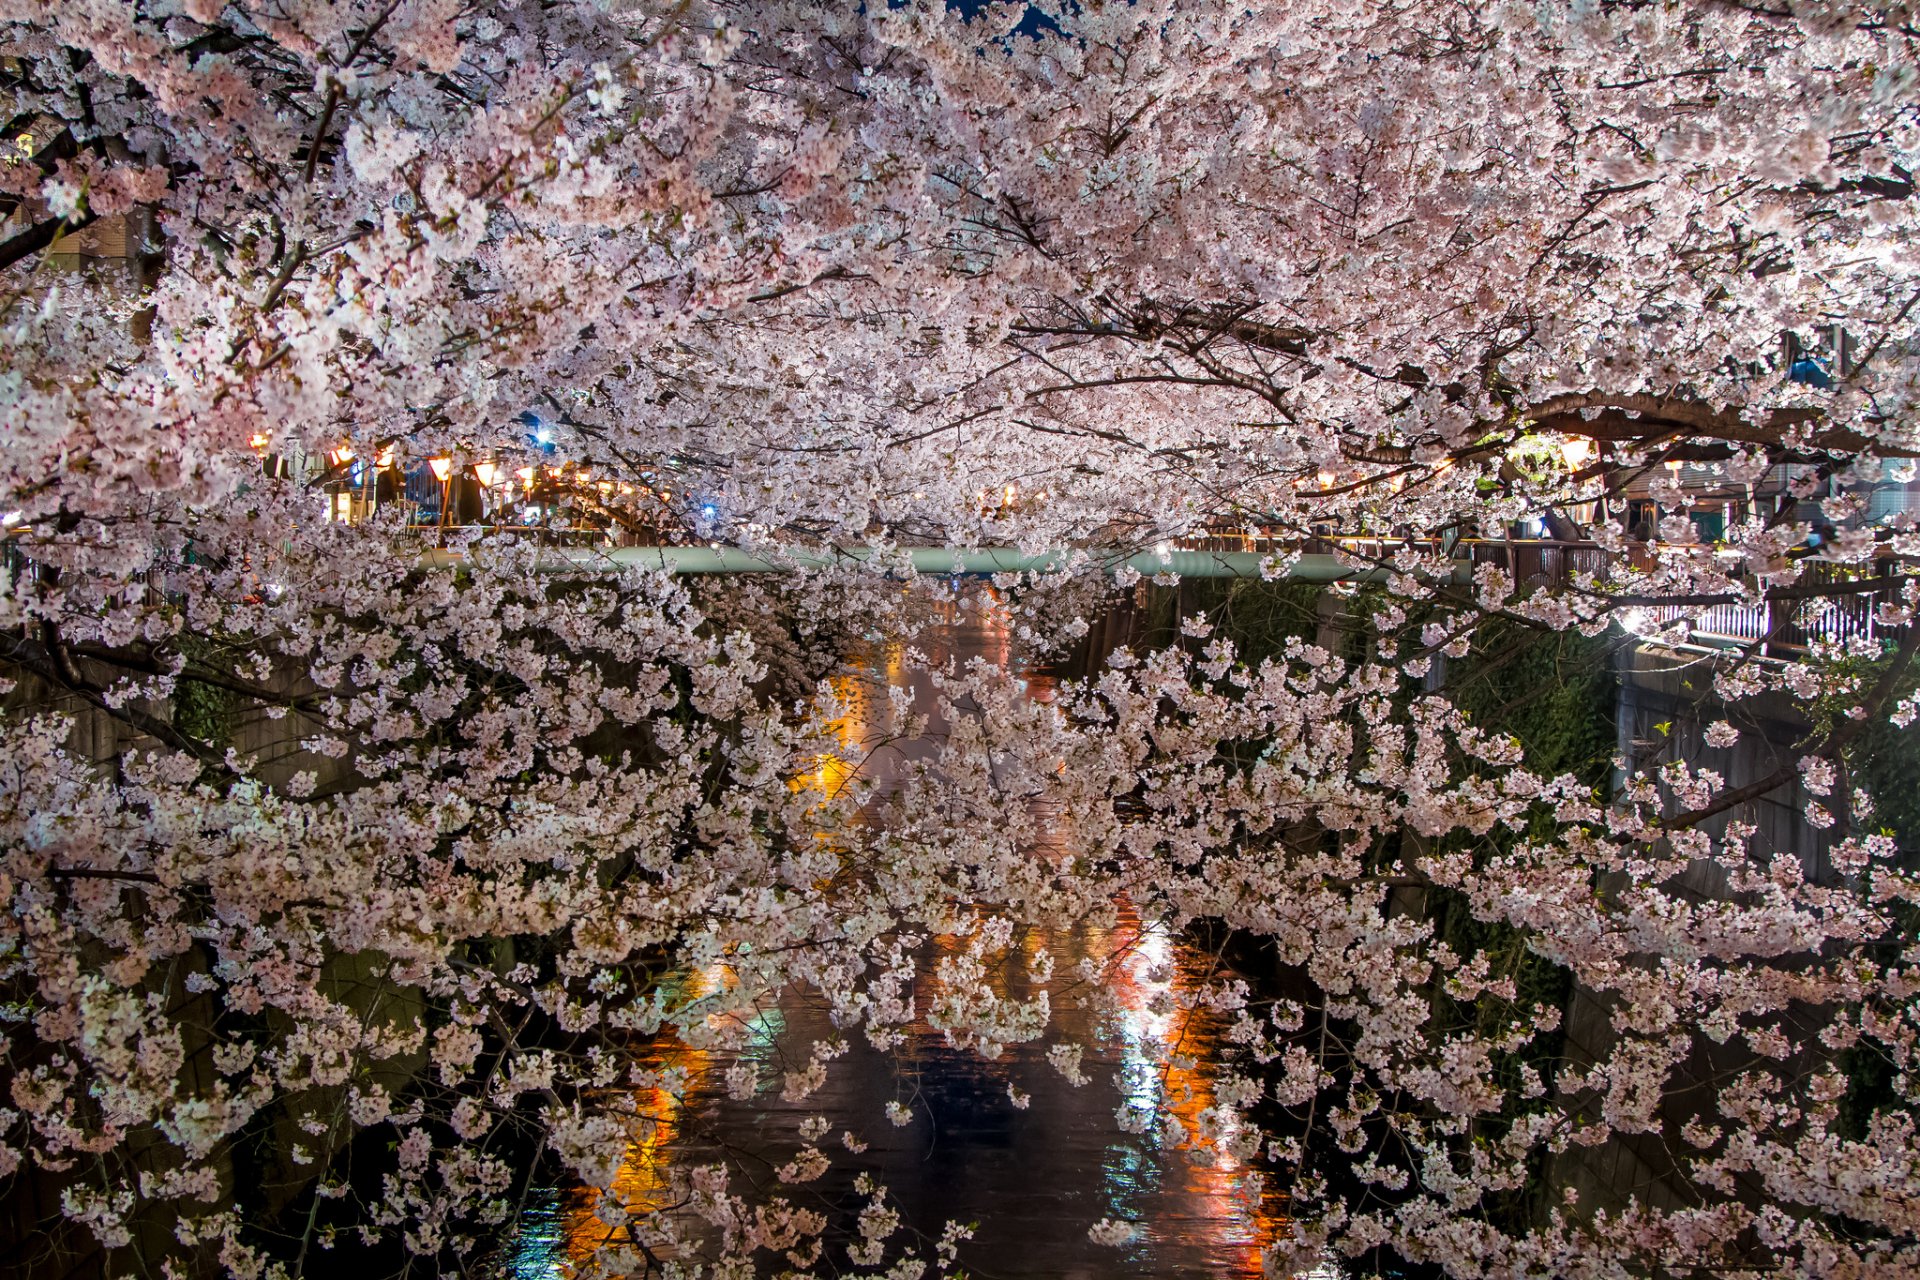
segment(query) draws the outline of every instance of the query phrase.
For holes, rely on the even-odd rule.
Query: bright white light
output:
[[[1646,635],[1651,628],[1652,620],[1647,611],[1637,608],[1630,608],[1618,615],[1622,626],[1628,631],[1636,635]]]
[[[0,526],[11,527],[20,523],[23,518],[23,511],[15,510],[0,517]]]
[[[1154,553],[1160,560],[1165,561],[1170,560],[1171,550],[1169,544],[1165,542],[1155,544]]]

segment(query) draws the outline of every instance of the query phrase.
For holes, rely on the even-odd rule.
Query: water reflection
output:
[[[728,1008],[731,972],[723,961],[684,976],[673,1002],[715,996],[716,1014],[698,1045],[664,1034],[646,1049],[643,1067],[659,1075],[658,1086],[631,1091],[637,1135],[614,1189],[615,1208],[596,1207],[592,1193],[557,1194],[528,1214],[511,1270],[516,1280],[572,1274],[604,1243],[620,1237],[620,1212],[662,1214],[682,1238],[649,1242],[656,1258],[697,1255],[715,1231],[686,1208],[691,1169],[725,1162],[739,1184],[750,1181],[822,1214],[843,1239],[867,1199],[853,1184],[860,1172],[879,1180],[908,1227],[937,1233],[948,1220],[974,1225],[959,1258],[969,1274],[983,1277],[1258,1276],[1262,1250],[1287,1233],[1285,1191],[1194,1134],[1217,1123],[1226,1019],[1192,998],[1213,974],[1213,957],[1145,921],[1124,902],[1068,931],[1028,930],[982,980],[1000,996],[1029,999],[1044,950],[1061,976],[1089,961],[1098,983],[1053,983],[1052,1028],[1044,1041],[1008,1047],[993,1061],[953,1046],[927,1019],[946,993],[935,971],[967,960],[967,939],[936,937],[915,994],[916,1018],[905,1041],[884,1054],[854,1035],[820,1091],[800,1103],[782,1098],[782,1076],[803,1064],[815,1042],[842,1039],[821,1005],[798,992],[786,992],[773,1007]],[[914,687],[917,715],[931,709],[931,690],[891,648],[853,664],[833,684],[844,711],[836,727],[849,748],[890,740],[900,732],[889,688]],[[1011,636],[994,613],[955,608],[926,651],[936,659],[1013,661]],[[773,1173],[824,1130],[818,1144],[836,1158],[829,1173],[802,1186],[778,1186]],[[931,754],[937,722],[919,740],[894,743],[861,766],[881,791],[889,771]],[[1102,1217],[1138,1223],[1135,1241],[1117,1250],[1090,1242],[1087,1229]],[[1046,1057],[1048,1045],[1087,1045],[1078,1088]],[[845,765],[826,760],[804,784],[830,792],[848,783]],[[932,1242],[901,1232],[886,1252],[890,1264],[905,1246],[928,1258]],[[1027,671],[1028,697],[1051,698],[1051,680]],[[898,1127],[885,1114],[889,1103],[906,1107],[910,1119]]]

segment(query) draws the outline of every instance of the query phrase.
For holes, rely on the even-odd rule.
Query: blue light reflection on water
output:
[[[562,1206],[562,1194],[558,1188],[544,1188],[534,1194],[520,1215],[512,1248],[505,1260],[504,1271],[508,1280],[561,1280],[569,1274],[566,1246],[568,1231],[567,1215]]]

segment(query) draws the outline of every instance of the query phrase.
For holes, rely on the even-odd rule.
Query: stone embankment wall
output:
[[[276,785],[302,770],[313,770],[324,788],[349,781],[341,762],[303,750],[300,740],[318,726],[297,710],[276,719],[257,708],[241,711],[209,686],[181,690],[172,699],[128,703],[135,716],[116,715],[76,693],[56,687],[29,672],[0,664],[0,675],[15,682],[0,704],[0,716],[62,715],[70,721],[66,750],[107,772],[129,752],[170,749],[137,726],[142,717],[184,728],[183,717],[200,717],[195,736],[228,744],[263,779]],[[81,1280],[150,1272],[153,1260],[180,1254],[169,1222],[134,1215],[134,1244],[110,1254],[64,1217],[60,1197],[77,1173],[48,1171],[29,1161],[0,1193],[0,1274],[31,1276],[36,1280]],[[222,1182],[229,1195],[243,1179],[249,1193],[274,1214],[296,1199],[326,1167],[333,1147],[299,1129],[303,1117],[332,1117],[342,1109],[344,1088],[305,1094],[264,1118],[263,1136],[219,1157]],[[322,984],[325,993],[374,1020],[408,1022],[424,1008],[417,993],[386,980],[379,957],[363,953],[329,961]],[[168,989],[179,993],[168,1014],[181,1027],[186,1060],[180,1083],[188,1093],[211,1092],[215,1084],[210,1029],[222,1014],[210,995],[185,992],[182,971],[169,974]],[[118,1154],[138,1168],[164,1169],[171,1158],[169,1146],[151,1133],[138,1132]],[[377,1081],[397,1095],[425,1065],[423,1053],[381,1063]],[[22,1027],[8,1048],[12,1071],[27,1066],[35,1046]],[[84,658],[76,664],[82,680],[105,688],[118,673]],[[295,695],[310,691],[298,678],[281,675],[266,682],[274,692]],[[189,953],[179,964],[204,970],[207,957]],[[334,1124],[328,1134],[344,1139],[349,1127]],[[314,1153],[308,1160],[293,1158],[301,1145]]]
[[[1764,778],[1796,758],[1792,747],[1812,729],[1802,707],[1783,697],[1768,697],[1732,713],[1712,692],[1715,665],[1733,660],[1727,655],[1630,645],[1618,653],[1617,753],[1633,769],[1676,758],[1719,773],[1730,791]],[[1696,1109],[1684,1088],[1669,1101],[1663,1133],[1620,1135],[1594,1148],[1573,1147],[1553,1160],[1548,1178],[1552,1201],[1571,1187],[1583,1213],[1603,1209],[1615,1215],[1632,1201],[1667,1211],[1697,1203],[1672,1154],[1689,1150],[1677,1132]],[[1802,811],[1810,796],[1795,782],[1709,820],[1703,828],[1718,837],[1732,821],[1750,824],[1758,830],[1749,847],[1760,862],[1784,854],[1797,858],[1809,882],[1834,885],[1841,881],[1827,856],[1833,836],[1808,824]],[[1576,986],[1564,1016],[1565,1053],[1572,1064],[1585,1067],[1603,1057],[1615,1040],[1610,999]],[[1695,860],[1668,888],[1699,903],[1729,897],[1727,871],[1715,862]],[[1684,1071],[1690,1079],[1703,1081],[1746,1064],[1745,1056],[1699,1038]],[[1740,738],[1729,748],[1713,748],[1703,737],[1708,725],[1724,718],[1740,730]],[[1804,1058],[1780,1065],[1790,1074],[1812,1068],[1816,1063]],[[1757,1204],[1763,1193],[1756,1184],[1743,1189]]]

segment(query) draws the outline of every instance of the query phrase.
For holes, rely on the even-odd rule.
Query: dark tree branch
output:
[[[26,258],[44,251],[62,236],[82,230],[97,220],[97,215],[89,211],[74,219],[50,218],[0,243],[0,269],[5,269]]]

